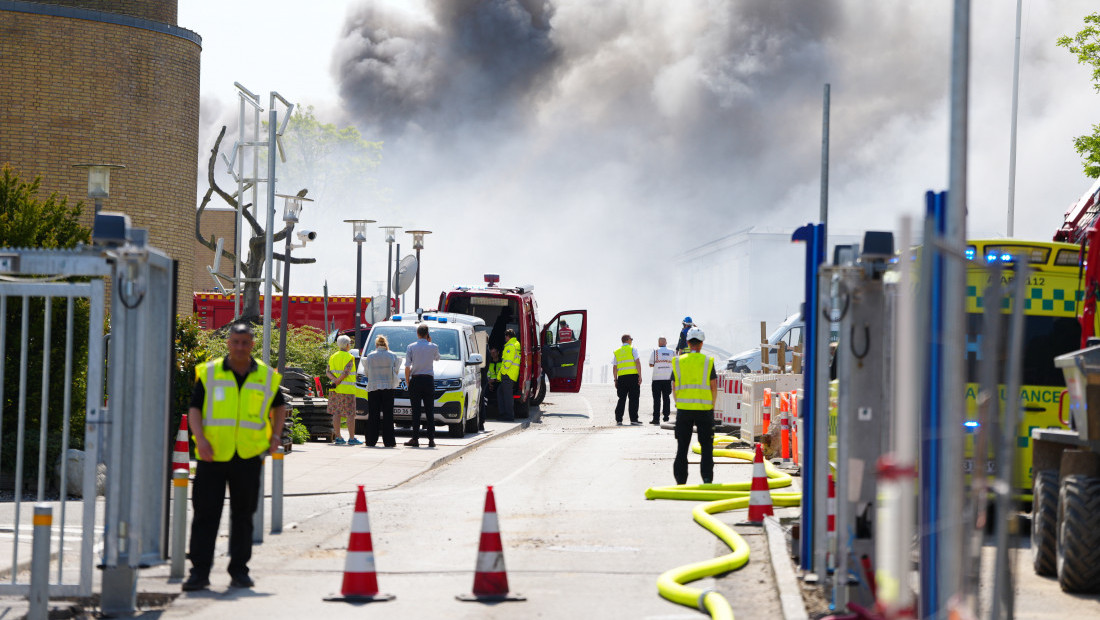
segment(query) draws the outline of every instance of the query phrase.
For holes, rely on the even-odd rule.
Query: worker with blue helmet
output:
[[[684,354],[690,350],[688,343],[687,332],[696,325],[694,324],[691,316],[685,316],[682,323],[682,327],[677,344],[676,349],[677,354]]]

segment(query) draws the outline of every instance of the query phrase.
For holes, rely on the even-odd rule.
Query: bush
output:
[[[328,380],[325,372],[327,368],[328,358],[336,349],[335,345],[327,344],[323,331],[311,326],[288,327],[287,334],[287,367],[299,367],[309,374],[320,377],[326,390],[328,389]],[[226,336],[226,328],[201,333],[201,347],[206,355],[206,359],[214,359],[227,355]],[[278,359],[279,326],[272,326],[271,348],[269,352],[270,365],[275,367]],[[253,356],[262,360],[263,326],[254,326],[254,345]]]
[[[306,444],[310,438],[310,433],[308,428],[301,422],[300,413],[297,409],[292,409],[285,423],[289,429],[291,439],[293,444]]]

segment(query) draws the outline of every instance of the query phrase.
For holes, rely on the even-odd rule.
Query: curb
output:
[[[809,616],[804,604],[801,593],[801,586],[787,551],[786,536],[778,520],[773,516],[766,516],[764,522],[765,531],[767,536],[769,553],[774,576],[777,586],[783,616],[784,620],[808,620]]]

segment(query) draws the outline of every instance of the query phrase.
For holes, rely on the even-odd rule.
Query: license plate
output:
[[[393,410],[394,415],[396,416],[398,415],[411,416],[412,412],[411,407],[403,407],[395,406]]]

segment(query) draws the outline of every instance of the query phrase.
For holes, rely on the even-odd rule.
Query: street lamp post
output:
[[[374,220],[362,219],[349,219],[344,221],[353,225],[353,240],[357,245],[356,295],[355,310],[355,341],[354,345],[357,350],[361,350],[360,342],[362,321],[361,292],[362,270],[362,245],[366,240],[366,230],[367,224],[376,222]]]
[[[309,202],[313,200],[295,195],[276,195],[284,199],[283,221],[287,223],[283,264],[283,276],[280,335],[279,345],[278,370],[280,374],[285,371],[286,359],[286,337],[289,315],[289,291],[291,250],[296,247],[301,248],[309,241],[315,238],[316,233],[304,230],[298,234],[303,243],[296,245],[292,245],[292,235],[295,225],[298,221],[303,201]]]
[[[428,230],[411,230],[406,233],[413,235],[413,246],[416,253],[417,267],[415,282],[415,311],[421,310],[420,301],[420,282],[421,264],[420,253],[424,246],[424,236],[432,232]]]
[[[383,229],[385,233],[385,240],[388,246],[386,302],[387,306],[385,316],[388,319],[392,314],[391,293],[392,295],[392,272],[393,250],[393,245],[395,241],[395,235],[396,231],[401,226],[384,226]]]
[[[72,167],[87,169],[88,179],[88,197],[93,199],[94,203],[94,213],[97,214],[102,210],[102,199],[109,197],[109,192],[110,174],[111,170],[118,170],[125,169],[125,165],[113,164],[91,163],[83,163],[81,164],[76,164]]]

